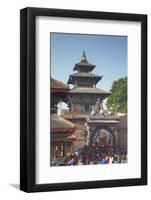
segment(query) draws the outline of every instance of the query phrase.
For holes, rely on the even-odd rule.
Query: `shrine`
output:
[[[88,132],[87,137],[87,145],[90,145],[94,147],[99,147],[101,150],[106,149],[111,149],[115,151],[116,151],[117,145],[117,139],[118,133],[120,130],[120,117],[116,115],[110,110],[111,111],[104,110],[100,99],[98,97],[98,99],[94,107],[87,120],[87,128]]]

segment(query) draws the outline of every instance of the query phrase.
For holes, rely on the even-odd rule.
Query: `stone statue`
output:
[[[95,106],[92,107],[91,115],[94,115],[95,113]]]
[[[101,109],[102,110],[103,109],[101,100],[99,99],[101,98],[98,98],[96,103],[94,107],[94,109],[95,113],[99,113]]]
[[[101,98],[98,98],[96,103],[92,108],[91,115],[94,115],[99,114],[104,115],[104,111],[102,103],[103,102],[99,99]]]

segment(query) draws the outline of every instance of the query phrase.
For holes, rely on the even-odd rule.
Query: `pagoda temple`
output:
[[[75,65],[73,69],[74,71],[78,71],[75,73],[70,75],[67,83],[73,85],[73,87],[70,91],[70,96],[69,94],[70,101],[70,105],[69,105],[71,113],[90,113],[92,110],[92,108],[98,98],[102,101],[111,94],[108,92],[96,87],[97,83],[101,80],[103,76],[100,76],[93,73],[92,72],[96,66],[94,64],[90,64],[87,59],[85,51],[83,51],[82,57],[80,62],[76,64]]]
[[[75,65],[73,69],[76,72],[70,75],[67,83],[73,85],[73,86],[70,90],[68,97],[68,101],[65,102],[69,105],[70,112],[68,113],[63,115],[64,118],[72,122],[76,125],[76,129],[75,133],[76,137],[76,141],[74,142],[75,146],[75,149],[80,148],[81,148],[86,144],[87,138],[87,132],[85,124],[89,115],[93,109],[93,107],[97,101],[98,97],[102,103],[104,99],[110,95],[110,92],[101,89],[97,87],[96,86],[99,81],[103,78],[103,76],[97,75],[91,72],[95,69],[96,65],[92,64],[89,63],[87,59],[85,51],[84,50],[80,62],[76,64]]]

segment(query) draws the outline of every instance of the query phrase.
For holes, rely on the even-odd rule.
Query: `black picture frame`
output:
[[[85,189],[94,188],[117,187],[126,186],[143,185],[147,185],[147,15],[139,14],[114,13],[108,12],[100,12],[77,10],[52,9],[46,8],[35,8],[29,7],[21,10],[20,13],[20,190],[27,192],[32,192],[53,191],[62,190]],[[115,20],[135,22],[141,22],[141,90],[141,157],[141,178],[124,179],[116,180],[91,181],[85,182],[56,183],[44,184],[35,184],[35,170],[36,172],[35,153],[36,153],[35,146],[36,145],[35,140],[36,135],[35,134],[36,129],[35,128],[35,110],[36,112],[35,103],[36,99],[35,90],[36,85],[35,84],[36,77],[35,73],[36,69],[35,60],[35,20],[37,16],[47,16],[62,17],[75,18],[92,19]]]

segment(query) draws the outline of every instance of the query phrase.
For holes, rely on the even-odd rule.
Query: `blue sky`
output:
[[[92,73],[103,76],[102,80],[97,84],[97,87],[108,90],[111,88],[113,81],[119,78],[127,76],[127,36],[118,36],[96,35],[75,34],[57,33],[51,33],[50,38],[50,55],[51,75],[52,77],[65,83],[68,81],[69,75],[73,73],[73,68],[76,63],[80,62],[83,50],[85,50],[87,57],[88,62],[96,65],[96,66]]]

